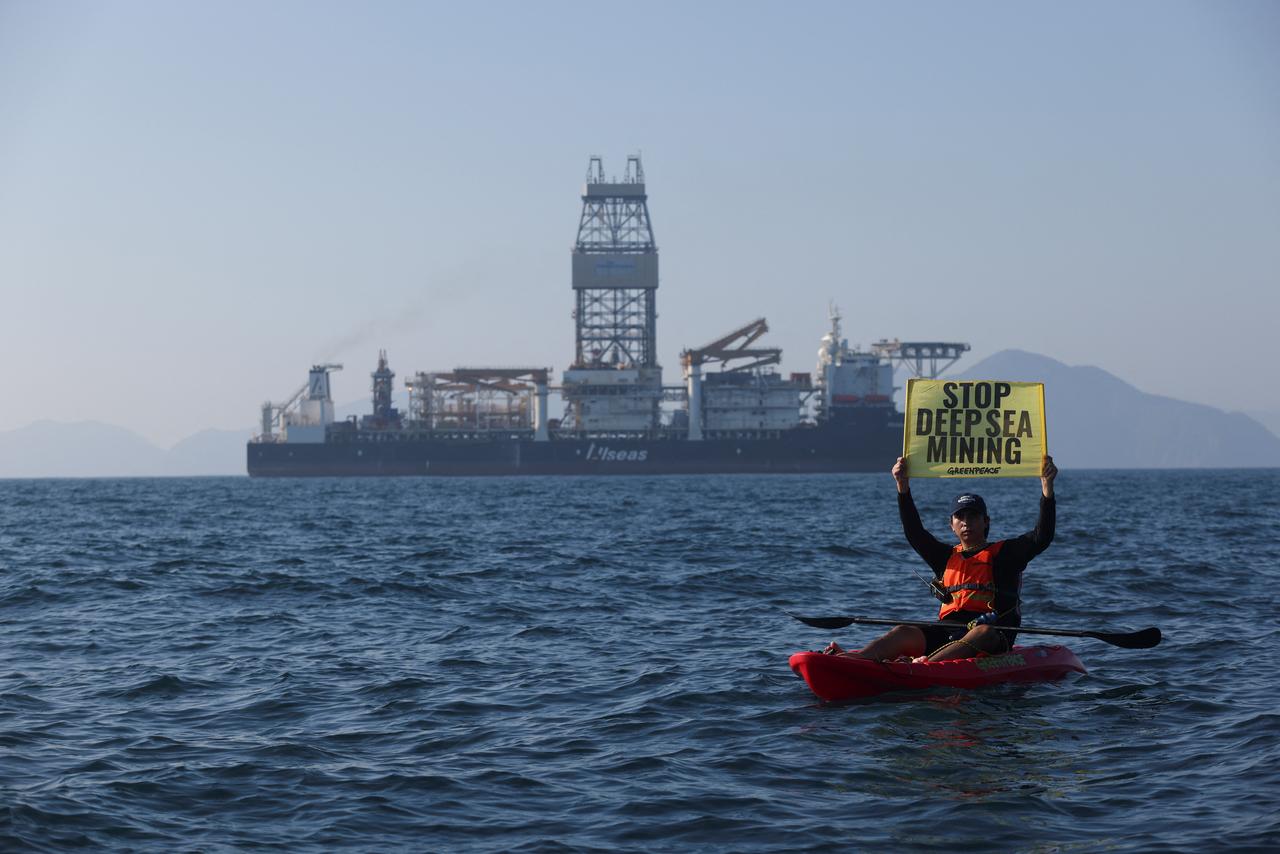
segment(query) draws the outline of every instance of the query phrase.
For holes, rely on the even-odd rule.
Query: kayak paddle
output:
[[[1023,626],[992,626],[993,629],[1001,629],[1020,633],[1093,638],[1118,647],[1128,649],[1149,649],[1159,644],[1163,635],[1157,627],[1151,627],[1138,631],[1121,633],[1042,628]],[[880,619],[854,616],[812,617],[790,614],[788,615],[810,626],[825,629],[838,629],[854,624],[885,625],[889,626],[904,625],[923,628],[934,627],[954,629],[964,625],[959,623]]]

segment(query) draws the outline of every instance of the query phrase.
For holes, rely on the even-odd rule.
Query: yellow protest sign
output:
[[[910,477],[999,477],[1040,476],[1042,459],[1047,453],[1043,384],[995,381],[965,381],[910,379],[907,386],[903,452]]]

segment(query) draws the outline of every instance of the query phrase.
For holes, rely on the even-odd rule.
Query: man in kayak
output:
[[[956,629],[897,626],[859,651],[845,652],[833,641],[823,652],[875,660],[925,656],[931,661],[973,657],[981,653],[1001,654],[1011,648],[1017,633],[999,631],[986,624],[969,625],[977,619],[1003,626],[1020,626],[1019,598],[1022,573],[1029,562],[1047,548],[1055,535],[1056,509],[1053,485],[1058,471],[1050,456],[1043,457],[1039,514],[1035,529],[1016,538],[990,543],[987,539],[991,522],[982,496],[967,492],[956,497],[952,504],[951,527],[960,542],[951,548],[925,531],[910,492],[905,458],[899,457],[891,471],[897,485],[899,511],[907,541],[933,570],[935,595],[944,600],[938,621],[957,624]]]

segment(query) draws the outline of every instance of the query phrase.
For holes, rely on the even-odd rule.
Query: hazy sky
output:
[[[621,173],[627,154],[642,151],[661,262],[659,345],[667,383],[679,382],[678,351],[765,315],[787,370],[812,370],[830,299],[840,304],[852,343],[888,338],[971,341],[971,360],[1011,346],[1106,369],[1146,390],[1231,409],[1280,409],[1273,367],[1280,298],[1280,4],[1268,2],[794,3],[61,2],[0,0],[0,431],[41,419],[98,419],[131,428],[165,446],[199,429],[252,427],[261,401],[287,397],[317,359],[345,362],[334,383],[339,403],[365,397],[379,346],[399,374],[464,365],[568,365],[574,352],[569,264],[588,156],[602,154],[607,171]]]

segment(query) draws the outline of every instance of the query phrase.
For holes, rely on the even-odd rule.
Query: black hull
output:
[[[512,437],[488,439],[408,438],[390,434],[366,434],[315,444],[287,443],[249,443],[247,451],[248,474],[265,477],[346,476],[641,475],[745,473],[817,473],[887,471],[901,451],[901,426],[889,424],[872,429],[802,428],[766,438],[716,438],[693,442],[680,438],[634,439],[561,438],[544,442]]]

